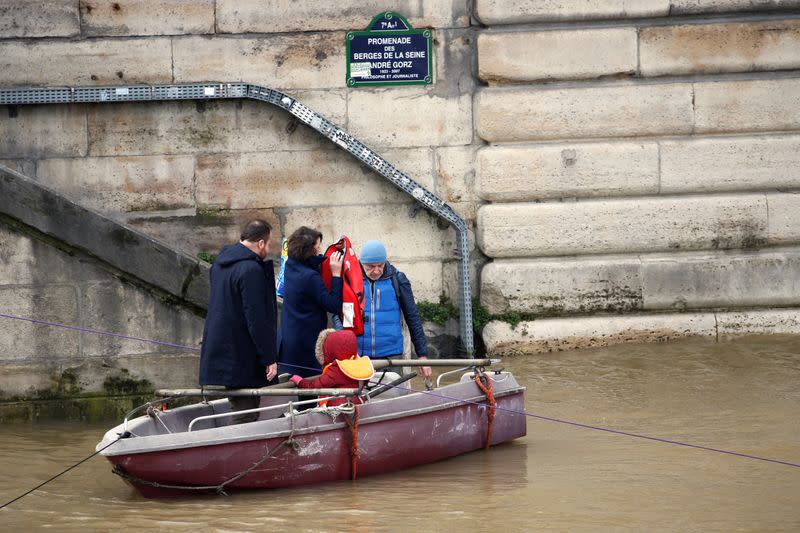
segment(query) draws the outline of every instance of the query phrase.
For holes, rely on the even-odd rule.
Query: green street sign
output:
[[[365,31],[348,32],[346,36],[347,60],[347,71],[346,82],[348,86],[433,84],[432,63],[432,30],[415,30],[403,16],[394,12],[384,12],[373,18]]]

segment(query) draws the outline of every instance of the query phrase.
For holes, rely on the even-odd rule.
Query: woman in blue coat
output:
[[[330,290],[324,285],[320,272],[320,266],[325,258],[321,253],[322,233],[302,225],[288,238],[288,258],[285,265],[284,278],[284,291],[280,326],[279,371],[298,375],[305,377],[321,373],[321,367],[315,355],[315,344],[319,333],[327,327],[328,313],[340,313],[342,305],[342,283],[341,274],[343,255],[337,252],[331,256],[330,266],[333,277]]]

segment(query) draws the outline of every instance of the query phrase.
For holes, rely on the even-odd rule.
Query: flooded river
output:
[[[440,531],[453,532],[504,531],[800,531],[800,468],[613,434],[529,417],[527,437],[505,445],[394,474],[299,489],[236,493],[228,497],[204,496],[162,501],[145,500],[113,474],[105,458],[94,458],[0,512],[0,530],[110,531],[119,529],[185,531]],[[527,386],[526,409],[538,415],[800,463],[800,340],[796,337],[751,337],[718,343],[702,340],[585,350],[505,360],[502,364]],[[65,424],[6,425],[0,429],[0,503],[6,502],[89,454],[111,423],[100,426]]]

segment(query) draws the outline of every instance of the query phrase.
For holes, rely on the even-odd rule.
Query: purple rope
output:
[[[124,335],[116,333],[75,326],[59,323],[46,321],[0,313],[0,317],[30,322],[36,324],[57,327],[69,330],[77,331],[119,338],[157,344],[172,347],[185,349],[193,351],[200,351],[199,348],[144,338]]]
[[[525,411],[520,411],[496,406],[495,409],[515,414],[567,425],[600,431],[637,438],[698,449],[708,451],[768,462],[799,468],[800,464],[748,454],[694,444],[663,438],[628,432],[600,426],[595,426],[536,414]],[[401,389],[426,394],[437,397],[478,406],[485,409],[488,404],[452,397],[434,392],[417,390],[402,386],[395,386],[384,384]],[[281,363],[282,365],[311,370],[318,370],[313,368]]]
[[[494,407],[499,410],[547,421],[637,438],[713,452],[800,468],[800,464],[748,454],[694,444],[663,438],[628,432],[600,426],[595,426],[522,411],[518,411],[501,407]],[[195,351],[199,351],[199,348],[160,341],[87,328],[0,313],[0,317],[30,322],[36,324],[57,327],[70,330],[138,341]],[[479,406],[484,409],[487,404],[452,397],[429,391],[419,391],[403,386],[393,386],[400,389],[426,394],[441,398]],[[307,370],[318,371],[320,369],[286,363],[278,363],[283,366]]]

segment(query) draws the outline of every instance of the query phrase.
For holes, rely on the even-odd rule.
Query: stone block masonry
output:
[[[661,26],[642,28],[639,32],[639,52],[640,74],[646,77],[665,75],[677,75],[703,73],[787,70],[800,67],[800,21],[793,19],[762,22]]]
[[[119,273],[98,259],[61,241],[57,247],[45,236],[33,229],[8,220],[4,215],[0,223],[0,245],[4,251],[0,260],[0,298],[4,303],[3,314],[194,346],[198,345],[202,331],[202,319],[166,299],[132,283],[120,281]],[[2,317],[2,334],[0,338],[0,372],[4,377],[0,391],[0,399],[48,397],[64,393],[59,384],[69,376],[71,393],[102,390],[105,379],[125,372],[138,379],[158,376],[159,382],[182,386],[193,383],[194,377],[187,381],[187,371],[196,376],[197,355],[195,351],[170,348],[149,343],[102,336]],[[100,229],[84,219],[84,230]],[[158,263],[151,256],[150,269]],[[58,218],[57,209],[52,205],[54,217]]]
[[[761,21],[709,23],[705,18],[667,25],[633,21],[623,27],[567,29],[562,26],[511,30],[500,27],[478,35],[478,74],[481,80],[491,85],[559,80],[601,79],[630,77],[643,79],[664,76],[791,70],[800,67],[800,22],[795,18]]]
[[[17,0],[3,3],[0,7],[0,39],[11,38],[70,37],[80,34],[80,20],[77,6],[73,0],[54,0],[47,2],[43,2],[36,0]]]
[[[57,157],[61,156],[72,157],[86,156],[88,148],[88,139],[86,129],[86,111],[84,107],[73,105],[44,106],[27,106],[17,109],[0,106],[0,112],[4,115],[0,123],[0,158],[26,158]]]
[[[636,73],[637,67],[637,32],[635,28],[610,28],[570,31],[561,31],[482,33],[478,38],[479,78],[486,82],[493,83],[564,79],[592,78]]]
[[[769,220],[766,194],[751,194],[734,195],[655,197],[567,202],[496,204],[480,207],[478,214],[478,243],[482,251],[490,257],[527,257],[601,253],[634,253],[679,250],[692,250],[760,247],[770,243],[785,243],[797,234],[798,221],[777,226],[773,235],[768,234]]]
[[[587,257],[496,260],[483,267],[481,279],[481,301],[493,315],[512,312],[546,316],[569,315],[588,315],[600,312],[619,314],[634,311],[662,312],[691,309],[736,308],[779,306],[800,306],[800,247],[780,247],[759,251],[729,251],[639,254]]]
[[[620,316],[599,316],[584,318],[553,318],[522,322],[514,326],[504,322],[492,321],[484,329],[483,338],[486,345],[487,353],[499,355],[531,355],[543,353],[613,345],[623,343],[662,342],[690,337],[709,337],[715,339],[727,338],[751,334],[800,334],[800,307],[771,310],[749,310],[738,312],[681,313],[647,314]]]
[[[798,250],[800,195],[797,99],[800,27],[794,12],[799,3],[734,0],[710,3],[691,0],[654,1],[622,6],[614,2],[503,2],[477,0],[474,13],[488,27],[478,37],[478,75],[489,85],[475,95],[476,133],[489,144],[478,149],[475,161],[475,193],[490,204],[478,208],[476,237],[479,248],[492,260],[481,269],[480,300],[497,317],[537,317],[516,327],[496,320],[482,334],[489,353],[530,353],[627,342],[669,339],[692,335],[723,336],[752,333],[800,333]]]
[[[664,340],[686,336],[799,331],[800,135],[800,0],[547,0],[436,0],[398,4],[382,0],[329,4],[306,0],[19,1],[0,5],[0,85],[103,85],[241,81],[280,88],[350,132],[453,207],[467,221],[472,249],[470,283],[490,312],[504,319],[525,318],[516,328],[494,321],[483,333],[489,352],[531,353],[621,341]],[[240,100],[122,104],[22,106],[0,108],[0,160],[35,179],[0,181],[0,290],[19,312],[195,345],[203,322],[194,315],[208,294],[207,264],[195,259],[198,251],[213,253],[238,237],[238,226],[252,216],[263,217],[276,227],[276,240],[303,224],[318,227],[330,241],[345,232],[356,245],[375,237],[385,241],[391,260],[410,275],[418,298],[458,300],[454,233],[395,188],[285,112],[259,102]],[[100,390],[106,377],[128,369],[131,379],[188,386],[196,375],[196,355],[136,342],[49,333],[34,339],[34,326],[17,324],[14,338],[0,336],[0,374],[6,396],[45,389],[76,374],[83,390]],[[432,29],[434,84],[410,87],[345,87],[345,36],[385,10],[397,10],[416,27]]]
[[[534,91],[518,87],[482,89],[475,97],[477,135],[492,143],[574,138],[627,137],[690,134],[693,130],[694,115],[692,84],[636,85],[623,84],[611,86],[567,88],[545,88]]]
[[[44,159],[37,163],[36,178],[73,200],[93,209],[110,214],[137,211],[194,207],[193,190],[194,157],[184,156],[139,156],[117,157],[65,158]]]
[[[568,142],[485,146],[479,150],[475,166],[477,194],[484,200],[499,202],[516,202],[551,198],[646,195],[659,193],[659,144],[654,142]]]
[[[328,33],[263,36],[256,37],[238,36],[223,37],[193,36],[173,39],[174,69],[175,79],[184,82],[199,82],[211,80],[230,81],[241,81],[285,89],[300,89],[341,88],[346,67],[343,46],[344,32]]]
[[[119,0],[115,2],[107,2],[92,0],[80,0],[80,10],[82,33],[86,36],[140,36],[194,34],[208,34],[214,32],[215,4],[214,0]]]
[[[267,33],[363,30],[376,14],[386,11],[399,11],[418,28],[449,28],[469,26],[469,14],[466,3],[449,0],[432,0],[408,2],[403,5],[391,0],[371,0],[367,1],[345,0],[335,3],[319,2],[315,0],[275,0],[265,3],[258,0],[216,0],[216,10],[217,28],[220,33]]]
[[[546,2],[537,2],[529,0],[475,0],[475,16],[484,24],[489,26],[546,22],[579,22],[611,19],[616,20],[635,20],[647,17],[664,17],[670,15],[694,15],[779,12],[800,8],[800,1],[794,0],[717,0],[711,2],[704,0],[643,0],[632,2],[624,0],[554,0]]]
[[[7,86],[42,85],[53,85],[57,79],[56,85],[137,84],[152,84],[169,83],[173,82],[171,42],[170,38],[150,38],[146,39],[104,39],[77,41],[67,40],[50,40],[34,42],[0,41],[0,84]]]
[[[478,149],[475,164],[475,191],[482,199],[495,202],[514,202],[564,198],[621,197],[663,194],[766,190],[797,188],[800,183],[795,169],[800,165],[800,138],[794,134],[733,135],[731,136],[700,136],[642,141],[627,140],[582,142],[578,141],[490,145]]]

